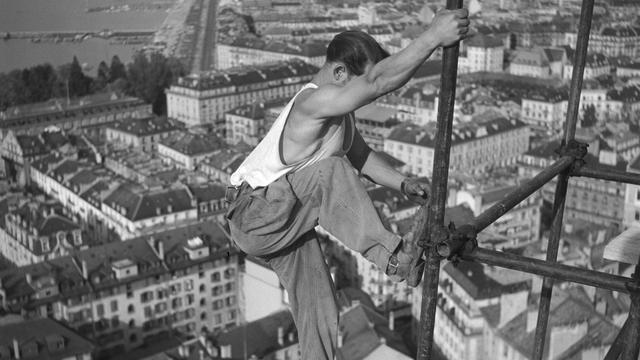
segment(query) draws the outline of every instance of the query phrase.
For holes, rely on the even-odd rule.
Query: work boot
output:
[[[423,229],[428,207],[422,205],[414,217],[415,221],[412,226],[410,231],[403,236],[401,242],[391,255],[385,272],[390,277],[392,281],[399,282],[406,280],[408,286],[415,287],[420,283],[424,270],[425,262],[423,258],[423,250],[418,244],[420,238],[419,234]]]
[[[403,238],[397,249],[392,254],[387,265],[386,274],[395,282],[400,282],[407,279],[407,284],[412,287],[416,287],[419,283],[421,279],[425,264],[424,260],[422,258],[422,249],[417,246],[417,240],[413,241],[412,233],[408,233]]]

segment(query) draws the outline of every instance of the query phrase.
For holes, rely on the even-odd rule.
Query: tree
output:
[[[71,64],[69,68],[69,73],[67,78],[70,96],[76,97],[83,96],[89,93],[91,81],[91,79],[84,75],[84,74],[76,56],[74,56]]]
[[[108,65],[107,65],[105,61],[101,61],[98,66],[96,80],[95,78],[93,89],[95,91],[99,91],[105,88],[109,82],[110,74],[110,69]]]
[[[114,55],[112,58],[110,67],[109,76],[109,80],[108,82],[110,83],[118,79],[126,79],[127,77],[127,73],[125,65],[122,63],[117,55]]]
[[[174,79],[185,74],[184,67],[176,60],[167,58],[160,53],[153,53],[148,56],[142,53],[139,53],[134,56],[133,62],[129,64],[128,70],[129,90],[129,94],[140,98],[152,104],[152,108],[155,113],[161,115],[166,113],[166,97],[164,91],[171,83]]]
[[[596,125],[598,120],[596,116],[596,111],[595,106],[591,104],[592,105],[587,105],[584,111],[583,116],[581,122],[581,127],[586,128],[592,127],[592,126]]]

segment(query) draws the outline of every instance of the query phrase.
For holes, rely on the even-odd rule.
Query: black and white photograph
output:
[[[640,0],[0,0],[0,360],[640,360]]]

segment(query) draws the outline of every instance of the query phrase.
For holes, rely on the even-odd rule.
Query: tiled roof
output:
[[[311,77],[317,73],[318,68],[299,59],[295,59],[283,62],[258,66],[243,66],[242,68],[230,69],[226,71],[216,72],[212,72],[205,74],[197,74],[179,78],[177,83],[173,85],[198,90],[207,90],[237,86],[235,87],[246,85],[290,78],[295,77]]]
[[[36,358],[42,360],[59,360],[71,358],[75,358],[80,355],[90,355],[96,346],[77,333],[49,318],[41,318],[0,326],[0,355],[4,353],[9,354],[9,351],[13,351],[13,340],[17,340],[18,345],[22,353],[22,358],[27,359]],[[28,354],[25,350],[35,350],[35,354],[30,352]]]
[[[285,309],[259,319],[223,332],[217,338],[217,342],[219,346],[231,345],[231,357],[244,357],[244,353],[249,357],[255,355],[261,359],[273,354],[277,350],[290,346],[298,342],[296,329],[290,309]],[[278,328],[282,328],[284,333],[282,346],[278,342]],[[294,333],[293,341],[289,341],[289,334]]]
[[[479,33],[467,41],[466,42],[466,46],[472,47],[489,48],[503,47],[504,45],[501,39],[493,36],[485,35]]]
[[[242,105],[228,111],[227,113],[239,116],[250,119],[256,120],[260,120],[265,118],[265,114],[268,109],[284,105],[290,100],[288,99],[276,99],[278,100],[260,101],[256,100],[252,102]]]
[[[78,110],[85,109],[101,108],[125,104],[142,103],[140,99],[129,97],[120,97],[113,93],[102,93],[91,95],[76,99],[71,99],[67,105],[67,99],[58,98],[49,100],[45,102],[33,103],[11,107],[4,112],[7,119],[26,117],[40,115],[45,115],[56,114],[63,115],[73,113]]]
[[[124,184],[111,193],[104,201],[106,205],[114,209],[122,214],[121,209],[124,213],[123,216],[132,221],[137,221],[155,217],[161,215],[186,211],[194,208],[189,194],[186,189],[166,189],[156,192],[144,192],[137,189],[128,184]]]
[[[386,204],[391,212],[395,212],[405,210],[410,208],[419,206],[420,205],[410,200],[403,194],[399,191],[385,187],[377,187],[367,191],[368,195],[375,204]]]
[[[206,202],[214,200],[218,200],[224,198],[226,189],[224,185],[213,183],[209,183],[205,184],[200,184],[188,185],[189,189],[198,202]]]
[[[495,118],[495,119],[479,122],[466,123],[458,126],[453,129],[452,140],[452,145],[461,144],[519,128],[526,127],[525,123],[519,120],[502,118]],[[432,128],[422,127],[412,124],[402,124],[393,128],[387,139],[395,141],[433,148],[435,147],[435,129]]]
[[[383,123],[391,118],[395,118],[398,112],[398,110],[392,108],[380,106],[373,103],[370,103],[360,108],[355,111],[355,119],[364,119],[377,122]]]
[[[522,48],[515,51],[511,60],[511,64],[519,64],[533,66],[549,66],[549,60],[545,52],[542,48],[526,49]]]
[[[410,353],[403,341],[399,333],[390,330],[387,319],[370,308],[359,304],[343,312],[340,316],[340,322],[339,326],[340,330],[343,335],[343,346],[336,350],[336,358],[339,360],[361,360],[365,359],[382,344],[383,340],[386,345],[402,354],[407,355]]]
[[[32,135],[17,135],[16,139],[25,156],[32,156],[46,154],[48,151],[46,146],[38,136]]]
[[[614,326],[601,316],[583,299],[573,294],[564,294],[560,293],[552,299],[551,308],[549,315],[549,327],[546,336],[549,342],[550,330],[554,327],[587,322],[588,326],[587,340],[597,344],[603,343],[609,345],[617,333],[615,326]],[[527,312],[526,310],[499,329],[498,333],[509,345],[516,349],[522,354],[531,354],[533,349],[535,330],[528,332],[526,331],[527,323]],[[602,327],[608,327],[609,331],[605,332],[596,331],[599,329],[602,330]],[[545,347],[545,356],[546,358],[550,347]],[[571,352],[575,350],[570,347],[567,351]],[[562,292],[558,290],[553,292]]]
[[[640,86],[636,85],[634,86],[627,86],[621,89],[622,90],[613,89],[607,92],[607,97],[612,100],[621,101],[627,103],[635,103],[640,102]]]
[[[461,262],[455,266],[451,263],[447,263],[442,269],[474,299],[478,300],[496,297],[504,293],[509,293],[528,288],[527,282],[516,283],[505,285],[501,284],[485,273],[484,265],[476,262]]]
[[[224,143],[223,140],[212,134],[211,135],[205,134],[195,134],[187,132],[181,132],[160,142],[162,145],[167,147],[182,154],[190,156],[196,156],[211,153],[224,147]]]
[[[137,119],[127,119],[116,122],[109,126],[111,128],[123,132],[138,136],[147,136],[176,130],[178,127],[166,118],[160,117],[147,117],[149,118]]]
[[[262,51],[286,54],[307,57],[321,57],[326,55],[326,49],[328,42],[326,41],[311,40],[304,42],[295,41],[290,39],[286,41],[274,40],[266,40],[250,37],[236,37],[222,43],[231,46],[238,47],[262,50]]]

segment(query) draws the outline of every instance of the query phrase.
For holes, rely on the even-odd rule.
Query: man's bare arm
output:
[[[399,52],[377,63],[366,73],[353,79],[343,86],[329,84],[320,87],[299,104],[299,110],[310,118],[321,119],[345,114],[355,110],[381,96],[399,88],[408,82],[422,63],[428,58],[437,47],[451,45],[463,38],[467,34],[469,22],[467,9],[458,10],[444,10],[437,15],[429,28],[409,45]]]
[[[382,185],[400,191],[410,199],[423,205],[429,198],[429,182],[424,179],[411,178],[404,175],[395,169],[376,152],[369,147],[364,140],[359,132],[356,129],[352,146],[347,156],[352,164],[363,176],[377,184]]]
[[[381,185],[400,191],[402,182],[406,177],[395,169],[366,144],[360,133],[356,130],[351,148],[347,155],[347,157],[355,168],[364,176],[375,183]]]

